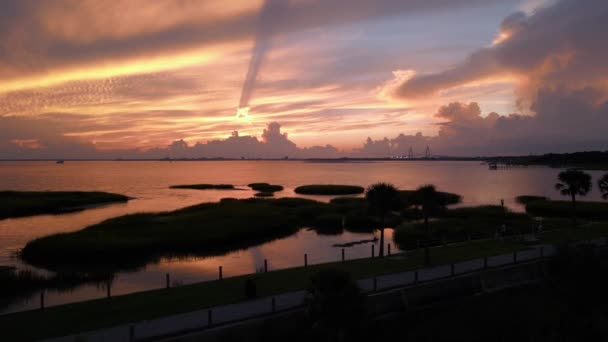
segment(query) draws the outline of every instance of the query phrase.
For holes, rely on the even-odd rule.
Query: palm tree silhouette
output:
[[[560,191],[562,195],[571,197],[573,212],[573,223],[576,227],[576,196],[584,196],[590,192],[592,185],[590,175],[582,171],[574,169],[569,169],[559,173],[558,178],[559,182],[555,184],[555,188]]]
[[[369,205],[370,211],[381,218],[380,233],[380,242],[379,257],[384,257],[384,232],[386,216],[392,211],[398,209],[401,204],[398,190],[393,185],[386,183],[376,183],[368,187],[365,195]]]
[[[430,265],[430,233],[429,218],[438,215],[446,207],[447,203],[445,197],[441,195],[441,193],[437,192],[434,185],[424,185],[417,189],[413,197],[413,203],[422,207],[421,208],[424,216],[424,222],[426,234],[425,253],[425,264]]]
[[[602,195],[603,200],[604,199],[608,199],[608,173],[604,175],[598,181],[598,186]]]

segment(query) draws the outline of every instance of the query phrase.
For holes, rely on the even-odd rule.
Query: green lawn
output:
[[[85,206],[115,202],[127,202],[130,198],[123,195],[103,192],[53,191],[26,192],[14,191],[0,191],[0,219],[15,217],[19,217],[43,214],[54,214],[66,212],[70,212],[84,209]]]

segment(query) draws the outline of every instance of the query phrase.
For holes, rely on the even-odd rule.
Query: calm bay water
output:
[[[410,161],[316,163],[300,161],[218,161],[182,162],[68,162],[61,165],[50,162],[0,162],[0,190],[62,190],[105,191],[123,194],[136,198],[128,203],[103,206],[65,215],[45,215],[14,219],[0,220],[0,265],[11,265],[20,268],[31,268],[14,256],[29,240],[54,233],[74,231],[109,218],[130,213],[172,210],[202,202],[215,201],[225,197],[246,198],[254,194],[245,185],[254,182],[266,182],[283,185],[286,189],[277,196],[295,196],[293,189],[302,184],[325,183],[367,185],[380,181],[389,182],[402,189],[413,189],[424,184],[434,184],[441,190],[463,194],[464,205],[499,204],[502,197],[513,210],[522,210],[514,201],[515,196],[525,194],[541,195],[553,198],[561,198],[554,186],[557,174],[561,170],[542,167],[516,168],[492,171],[478,162]],[[166,273],[170,273],[173,281],[184,284],[217,278],[218,265],[223,266],[225,276],[251,273],[262,267],[264,259],[268,259],[270,269],[302,265],[304,252],[309,255],[309,264],[339,260],[340,248],[332,247],[333,244],[373,238],[372,234],[345,233],[337,236],[317,235],[314,231],[302,230],[295,235],[244,250],[229,253],[224,256],[173,260],[165,259],[135,272],[120,272],[114,279],[112,291],[115,295],[163,287]],[[47,296],[47,306],[105,296],[105,289],[94,285],[85,285],[68,292],[50,292]],[[170,185],[193,183],[230,183],[245,189],[232,191],[168,189]],[[0,314],[38,307],[37,295],[6,308],[0,308]],[[370,255],[370,243],[353,246],[347,249],[347,259]],[[600,200],[598,192],[594,189],[587,199]],[[604,172],[590,172],[595,180]],[[329,200],[325,197],[306,196],[313,199]],[[387,233],[387,241],[391,241],[391,232]]]

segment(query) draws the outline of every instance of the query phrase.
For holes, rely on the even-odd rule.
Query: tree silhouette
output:
[[[555,187],[562,195],[571,197],[573,212],[573,221],[575,227],[576,225],[576,196],[584,196],[590,192],[592,185],[590,175],[582,171],[574,169],[569,169],[559,173],[558,178],[559,182],[555,184]]]
[[[369,208],[372,214],[376,215],[381,218],[380,227],[380,243],[379,256],[384,257],[384,232],[386,217],[390,212],[399,208],[401,204],[399,193],[397,189],[393,185],[386,183],[377,183],[368,187],[366,194],[366,198],[369,204]]]
[[[442,211],[443,211],[448,203],[446,197],[439,192],[437,192],[434,185],[424,185],[417,189],[413,197],[413,204],[420,206],[424,216],[424,222],[426,234],[425,253],[425,262],[428,266],[430,263],[430,233],[429,218],[437,215]]]
[[[598,186],[602,195],[603,200],[604,199],[608,199],[608,173],[604,175],[598,181]]]

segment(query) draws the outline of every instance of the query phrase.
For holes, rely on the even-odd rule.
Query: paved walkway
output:
[[[78,337],[84,337],[89,342],[126,342],[143,339],[178,334],[183,332],[206,328],[213,325],[239,321],[253,318],[272,313],[274,300],[274,310],[278,311],[300,307],[304,304],[306,291],[296,291],[249,301],[226,305],[140,322],[47,340],[49,342],[72,342]],[[419,282],[439,279],[476,271],[483,270],[485,261],[484,257],[454,264],[454,275],[451,265],[437,266],[418,270],[385,275],[374,278],[361,279],[356,282],[364,292],[383,290],[414,284],[417,275]],[[539,245],[531,249],[515,253],[517,262],[522,262],[541,258],[541,246],[543,256],[553,256],[557,250],[551,245]],[[512,264],[514,260],[514,252],[486,258],[489,267],[494,267]],[[605,245],[607,241],[603,238],[590,241],[597,245]]]

